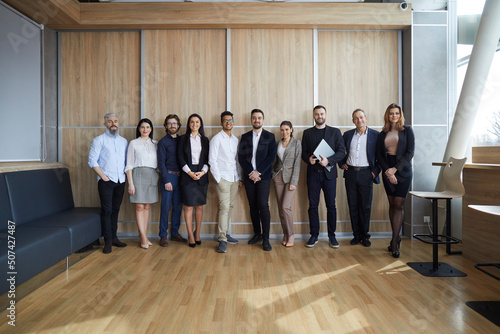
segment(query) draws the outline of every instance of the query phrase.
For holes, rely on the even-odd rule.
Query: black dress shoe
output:
[[[112,242],[112,245],[118,247],[126,247],[127,245],[127,244],[123,242],[118,239],[114,239]]]
[[[359,239],[355,237],[356,238],[353,238],[350,242],[351,245],[355,245],[359,244],[360,240],[361,239]]]
[[[399,258],[400,254],[399,250],[394,251],[392,252],[392,256],[395,258]]]
[[[370,247],[371,245],[371,241],[370,243],[369,239],[365,239],[361,241],[361,244],[366,247]]]
[[[112,252],[112,244],[111,242],[107,242],[104,247],[103,250],[103,252],[104,254],[108,254]]]
[[[260,234],[254,234],[250,240],[249,239],[248,244],[255,244],[263,240],[262,235]]]
[[[195,248],[196,244],[197,243],[190,244],[192,243],[188,243],[189,247],[194,248]]]
[[[272,249],[272,247],[269,242],[269,239],[264,239],[262,245],[264,251],[271,251]]]

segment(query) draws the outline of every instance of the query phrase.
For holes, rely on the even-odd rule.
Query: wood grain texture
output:
[[[237,28],[286,28],[371,29],[378,27],[385,29],[402,29],[411,25],[411,11],[401,12],[398,4],[377,4],[303,3],[198,3],[141,3],[81,4],[81,18],[80,23],[82,27],[108,27],[116,28],[125,25],[134,28]]]
[[[491,262],[496,263],[500,261],[500,250],[497,237],[500,225],[500,217],[486,214],[469,208],[468,205],[498,205],[500,202],[500,191],[498,187],[500,183],[500,170],[478,169],[471,169],[465,168],[463,172],[463,183],[466,190],[462,205],[462,233],[463,255],[477,262]]]
[[[52,163],[34,162],[17,162],[13,163],[0,163],[0,173],[28,170],[44,169],[61,168],[65,167],[60,163],[56,162]]]
[[[4,2],[38,23],[48,26],[79,26],[80,14],[80,5],[78,0],[26,0],[22,1],[16,0],[5,0]]]
[[[147,30],[145,36],[145,115],[152,120],[155,125],[162,125],[166,116],[171,113],[177,114],[181,119],[181,123],[185,124],[189,115],[193,113],[198,113],[203,117],[204,125],[218,126],[220,122],[220,113],[226,109],[226,30]]]
[[[482,147],[472,147],[472,163],[493,164],[500,164],[500,146],[486,146]]]
[[[155,245],[147,250],[139,249],[139,241],[131,240],[126,248],[113,248],[111,255],[103,255],[101,247],[32,293],[16,303],[16,333],[101,333],[105,332],[126,333],[409,333],[497,333],[499,328],[465,305],[468,300],[500,301],[500,286],[496,280],[473,268],[474,261],[462,256],[446,256],[445,261],[469,276],[458,279],[427,278],[409,268],[405,262],[428,261],[431,255],[430,247],[418,241],[403,240],[400,259],[393,259],[386,249],[389,239],[372,239],[372,247],[350,246],[348,239],[340,240],[340,248],[334,251],[323,238],[315,248],[308,250],[300,240],[293,249],[284,247],[272,240],[273,251],[265,252],[257,245],[229,245],[227,254],[216,254],[216,240],[206,241],[192,250],[184,244],[172,242],[166,249]],[[3,334],[13,332],[6,321],[1,321],[0,329]],[[5,319],[8,311],[2,310],[0,316]],[[444,246],[440,246],[440,253],[444,254]]]
[[[136,126],[140,118],[141,87],[140,72],[140,32],[61,32],[62,102],[62,125],[75,127],[88,126],[102,126],[104,122],[103,117],[106,113],[111,112],[118,114],[122,126]]]
[[[127,3],[80,3],[76,0],[5,0],[6,3],[36,21],[56,30],[81,29],[150,29],[209,28],[312,28],[335,29],[403,29],[411,26],[411,10],[400,11],[397,3],[368,3],[364,4],[338,3],[243,3],[217,2],[209,3],[149,3],[145,2]]]
[[[102,133],[101,122],[106,108],[119,113],[123,133],[128,140],[133,139],[135,126],[140,116],[140,101],[138,97],[140,77],[140,34],[136,32],[63,32],[62,37],[63,63],[63,163],[70,168],[76,206],[99,206],[98,195],[94,182],[95,177],[87,165],[88,150],[92,139]],[[280,138],[279,125],[284,118],[293,122],[295,138],[301,139],[304,130],[312,125],[313,84],[312,79],[312,30],[244,29],[231,31],[231,101],[236,123],[233,132],[237,137],[250,130],[250,110],[256,107],[263,109],[266,115],[264,127]],[[178,113],[184,126],[179,133],[184,134],[188,115],[196,111],[203,116],[207,136],[211,138],[220,131],[220,112],[225,110],[226,67],[226,33],[222,30],[154,30],[145,32],[145,91],[144,101],[146,117],[151,118],[155,127],[155,139],[159,140],[165,133],[161,124],[168,113]],[[306,180],[306,166],[303,162],[297,192],[293,201],[294,220],[298,223],[300,234],[308,234],[308,204]],[[389,232],[387,200],[382,186],[375,186],[372,208],[373,232]],[[202,220],[214,226],[206,226],[206,234],[215,234],[218,217],[218,200],[212,178]],[[244,189],[240,189],[232,219],[233,222],[246,225],[238,228],[241,234],[251,233],[250,213]],[[343,178],[340,174],[337,184],[338,232],[351,232]],[[135,208],[125,196],[120,213],[120,233],[135,233]],[[338,48],[349,49],[350,43],[363,46],[367,35],[352,32],[353,38],[343,34],[335,43]],[[350,110],[340,112],[330,112],[328,121],[330,125],[352,126]],[[271,220],[276,223],[272,233],[281,234],[273,184],[270,197]],[[156,235],[160,216],[160,207],[157,203],[151,206],[149,234]],[[391,37],[398,36],[391,33],[370,35],[368,47],[385,43],[391,46]],[[350,85],[363,87],[366,77],[350,76]],[[375,94],[362,99],[369,105],[375,105],[380,97]],[[320,206],[320,219],[326,220],[326,208],[322,198]],[[324,77],[319,86],[331,86],[332,80]],[[320,62],[320,72],[331,69],[331,65]],[[97,60],[90,61],[86,58],[94,52],[98,55]],[[345,98],[350,101],[357,101],[358,95],[352,94]],[[370,120],[380,118],[363,106],[367,110]],[[320,39],[320,51],[329,45]],[[134,51],[124,53],[120,51],[123,46]],[[350,62],[343,65],[355,66],[358,62]],[[319,32],[329,36],[335,32]]]
[[[231,95],[232,111],[242,119],[249,123],[251,110],[255,108],[263,110],[265,114],[265,124],[277,126],[285,119],[290,121],[295,125],[313,125],[310,112],[313,102],[313,75],[312,30],[302,30],[288,29],[284,30],[272,29],[268,30],[252,29],[238,29],[231,31]]]
[[[318,36],[319,88],[319,103],[327,107],[327,123],[333,125],[352,125],[352,112],[357,108],[363,109],[367,114],[367,126],[382,126],[385,109],[390,103],[399,101],[398,54],[398,33],[394,31],[319,31]]]

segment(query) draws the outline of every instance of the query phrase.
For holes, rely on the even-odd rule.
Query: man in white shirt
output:
[[[345,184],[352,228],[354,238],[350,241],[351,245],[361,244],[366,247],[371,246],[369,229],[373,188],[373,183],[379,184],[379,177],[380,169],[376,157],[376,145],[379,132],[366,126],[367,118],[365,112],[361,109],[356,109],[352,114],[352,119],[356,128],[345,132],[343,136],[344,142],[346,149],[346,156],[338,164],[344,171]]]
[[[218,241],[219,239],[218,253],[225,253],[227,250],[227,243],[236,245],[239,241],[231,237],[227,232],[238,189],[241,184],[237,159],[238,139],[232,133],[232,129],[234,125],[233,114],[229,111],[224,111],[221,115],[221,122],[222,130],[211,139],[209,153],[209,163],[211,172],[214,178],[217,183],[216,188],[219,199],[219,221],[218,226],[219,234]]]
[[[89,154],[88,164],[98,176],[98,188],[101,204],[101,227],[105,245],[103,249],[103,254],[109,254],[112,250],[112,246],[121,247],[128,246],[117,238],[117,223],[120,206],[123,198],[125,183],[125,172],[127,145],[127,140],[119,135],[117,114],[109,113],[104,116],[105,133],[95,138],[92,142]]]

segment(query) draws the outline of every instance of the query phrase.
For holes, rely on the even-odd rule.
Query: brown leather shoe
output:
[[[169,245],[168,240],[167,238],[161,238],[159,244],[161,245],[159,246],[167,247]]]
[[[175,235],[177,236],[172,236],[171,239],[173,241],[185,243],[187,242],[187,239],[184,238],[180,235]]]

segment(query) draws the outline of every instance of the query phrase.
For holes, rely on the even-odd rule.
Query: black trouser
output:
[[[117,238],[117,225],[119,210],[123,197],[125,185],[125,182],[121,183],[116,183],[110,180],[106,182],[101,179],[98,183],[98,188],[101,204],[101,229],[105,242],[110,242]]]
[[[335,237],[336,225],[336,219],[337,219],[335,202],[336,194],[336,178],[328,180],[324,172],[310,171],[307,176],[307,183],[309,203],[309,207],[308,211],[310,226],[310,232],[311,236],[318,236],[320,232],[319,209],[320,195],[322,189],[323,191],[327,211],[327,229],[329,237]]]
[[[262,180],[255,183],[247,177],[244,181],[245,188],[247,195],[254,232],[256,234],[262,234],[264,239],[269,239],[270,227],[270,215],[269,204],[270,184],[270,180]],[[261,222],[262,224],[262,230],[261,227]]]
[[[373,188],[373,177],[370,169],[368,168],[356,171],[351,167],[346,171],[344,171],[346,192],[353,233],[354,237],[361,240],[366,240],[370,238],[369,229],[371,211],[371,207]]]

